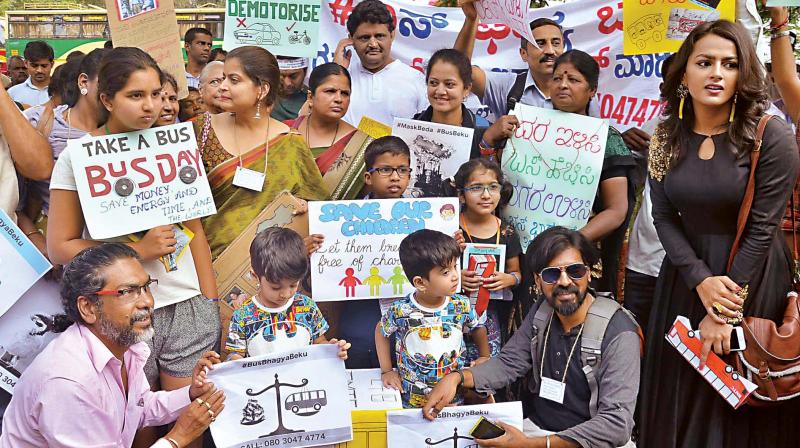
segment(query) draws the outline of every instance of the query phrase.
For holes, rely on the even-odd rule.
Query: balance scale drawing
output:
[[[474,438],[469,436],[462,436],[458,434],[458,428],[454,427],[453,436],[442,439],[438,441],[433,441],[432,438],[426,438],[425,442],[429,447],[441,444],[448,441],[452,440],[452,448],[458,448],[458,440],[474,440]],[[464,448],[474,448],[478,446],[477,444],[470,444]]]
[[[277,413],[277,428],[268,434],[260,436],[262,438],[306,431],[302,429],[290,429],[285,426],[283,420],[283,410],[288,410],[299,416],[311,416],[317,414],[327,403],[327,395],[324,389],[296,392],[287,396],[281,407],[281,387],[298,388],[303,388],[308,385],[308,379],[303,378],[299,385],[280,381],[276,372],[274,383],[257,392],[249,387],[245,393],[249,396],[257,396],[274,389],[275,393],[275,402]],[[249,399],[242,411],[243,415],[240,424],[250,426],[258,424],[265,420],[263,408],[256,399]]]

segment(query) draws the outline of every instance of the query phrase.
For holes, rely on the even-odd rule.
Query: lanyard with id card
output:
[[[267,129],[267,134],[265,146],[265,162],[264,171],[262,172],[255,171],[244,167],[242,162],[241,151],[238,155],[238,163],[232,183],[235,186],[252,190],[258,192],[262,192],[265,181],[268,164],[269,140],[269,127],[270,122],[268,120]],[[236,126],[234,121],[234,141],[236,142]],[[238,142],[236,144],[238,150]]]
[[[561,381],[545,377],[543,373],[543,368],[546,356],[547,347],[553,316],[552,313],[547,328],[544,340],[544,345],[540,367],[540,384],[539,397],[555,402],[559,404],[563,404],[566,387],[566,379],[571,359],[580,340],[584,325],[582,324],[574,343],[567,358],[566,363]]]

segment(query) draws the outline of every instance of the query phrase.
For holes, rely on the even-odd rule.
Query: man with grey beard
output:
[[[526,253],[526,264],[535,281],[538,298],[522,324],[497,357],[471,368],[449,374],[442,379],[428,396],[422,414],[432,421],[453,398],[459,385],[482,394],[492,393],[529,374],[527,393],[522,398],[525,413],[524,432],[502,422],[498,423],[506,433],[498,437],[484,440],[476,439],[478,445],[488,447],[606,447],[633,446],[629,441],[633,427],[633,417],[640,376],[639,366],[640,340],[638,327],[632,316],[615,301],[593,291],[589,286],[591,270],[599,258],[596,250],[581,233],[561,227],[553,227],[541,233],[531,242]]]
[[[74,323],[43,350],[23,374],[16,386],[4,418],[0,444],[1,448],[54,447],[130,447],[136,431],[142,427],[164,425],[176,421],[172,430],[152,447],[182,448],[199,436],[224,408],[224,395],[206,380],[206,372],[220,361],[218,353],[207,352],[196,362],[191,385],[174,391],[151,392],[143,370],[150,352],[145,342],[153,336],[152,318],[154,302],[149,288],[158,281],[149,277],[140,263],[137,252],[125,244],[109,243],[83,249],[64,269],[61,293],[65,313]]]

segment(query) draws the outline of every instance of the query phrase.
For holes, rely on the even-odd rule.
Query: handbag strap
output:
[[[738,251],[750,213],[754,197],[755,189],[755,175],[757,166],[760,156],[762,142],[766,125],[774,115],[764,114],[759,121],[753,147],[750,153],[750,157],[751,163],[749,177],[744,196],[737,220],[737,230],[735,239],[731,249],[727,266],[727,271],[730,272],[735,256]]]

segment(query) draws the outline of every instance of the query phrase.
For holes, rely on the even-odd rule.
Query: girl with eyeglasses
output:
[[[508,318],[511,312],[513,295],[511,290],[521,282],[520,263],[521,247],[519,237],[512,226],[506,225],[497,217],[498,208],[506,205],[510,199],[513,192],[511,185],[505,180],[498,164],[485,158],[477,158],[464,163],[458,170],[451,183],[447,179],[444,186],[446,196],[458,196],[461,204],[460,229],[456,239],[463,242],[462,251],[466,243],[504,245],[506,253],[504,269],[497,268],[494,274],[487,278],[481,278],[473,271],[463,269],[461,273],[462,290],[467,295],[477,292],[481,286],[492,292],[502,292],[503,300],[490,300],[487,309],[476,309],[481,320],[485,320],[489,341],[490,352],[493,357],[499,353],[502,342],[509,334]],[[468,362],[483,363],[487,358],[479,358],[477,346],[468,340],[466,358]]]

